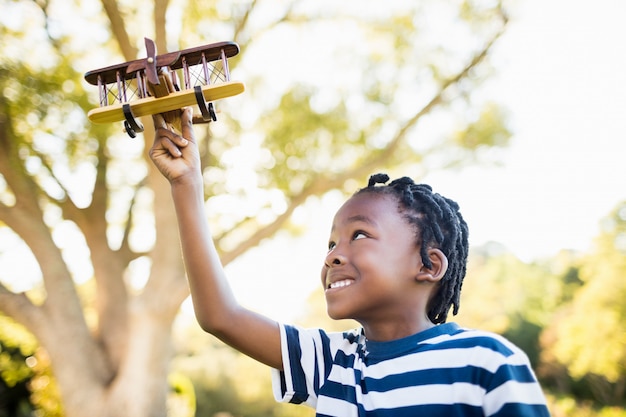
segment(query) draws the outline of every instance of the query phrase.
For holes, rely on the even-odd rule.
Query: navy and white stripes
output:
[[[389,342],[368,342],[360,330],[342,333],[327,333],[319,329],[307,329],[283,325],[281,330],[284,372],[273,370],[273,383],[275,396],[278,401],[306,404],[316,409],[317,416],[354,417],[395,417],[425,415],[436,416],[549,416],[544,396],[524,353],[501,336],[486,332],[463,329],[454,323],[445,323],[406,338]]]

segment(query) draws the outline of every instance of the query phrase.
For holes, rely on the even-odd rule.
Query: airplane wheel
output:
[[[212,102],[208,104],[208,108],[209,114],[212,120],[213,121],[217,121],[217,118],[213,103]]]
[[[124,121],[124,125],[126,133],[132,138],[134,138],[136,137],[136,133],[128,121]]]
[[[217,119],[213,104],[212,102],[208,103],[205,103],[203,94],[201,86],[198,85],[194,87],[194,92],[197,104],[200,110],[202,117],[204,121],[216,121]]]
[[[124,122],[124,126],[126,131],[131,138],[135,138],[137,132],[143,132],[144,128],[142,124],[137,121],[134,117],[132,110],[129,104],[125,103],[122,107],[125,119]]]

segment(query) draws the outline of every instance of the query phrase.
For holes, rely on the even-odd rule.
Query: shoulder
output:
[[[440,330],[437,335],[423,341],[423,343],[437,349],[445,349],[464,350],[466,354],[472,353],[473,356],[494,357],[499,357],[503,360],[509,360],[527,362],[527,356],[521,349],[504,337],[498,334],[492,332],[481,330],[462,327],[455,323],[447,323],[438,326]]]
[[[342,332],[328,332],[319,328],[306,328],[294,325],[280,324],[282,338],[289,346],[297,345],[304,346],[308,345],[327,348],[333,351],[341,350],[346,351],[355,351],[363,344],[365,340],[362,329],[353,329]]]

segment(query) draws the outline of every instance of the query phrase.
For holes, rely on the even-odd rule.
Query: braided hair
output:
[[[466,270],[469,246],[468,241],[468,227],[459,210],[459,205],[454,201],[433,192],[431,186],[424,184],[415,184],[413,180],[407,177],[397,179],[388,184],[389,176],[385,174],[375,174],[369,177],[368,186],[359,190],[354,194],[376,193],[394,196],[399,203],[400,212],[404,214],[407,221],[416,228],[417,240],[422,261],[427,268],[431,268],[432,264],[427,253],[427,248],[439,248],[448,259],[448,268],[440,282],[440,287],[428,307],[428,317],[433,323],[437,324],[446,322],[448,313],[452,306],[454,315],[458,314],[461,289]],[[383,186],[376,186],[376,184],[387,184]]]

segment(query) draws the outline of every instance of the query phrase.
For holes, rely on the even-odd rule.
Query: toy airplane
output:
[[[100,106],[88,112],[88,119],[94,123],[124,122],[124,127],[129,136],[135,137],[137,132],[143,132],[143,125],[135,118],[149,115],[162,114],[168,123],[175,123],[181,107],[197,105],[200,111],[199,115],[194,116],[194,123],[216,121],[216,116],[213,101],[243,93],[244,83],[229,80],[228,58],[238,54],[239,48],[235,42],[220,42],[156,56],[156,45],[151,39],[144,38],[148,57],[87,72],[84,77],[90,84],[98,86]]]

